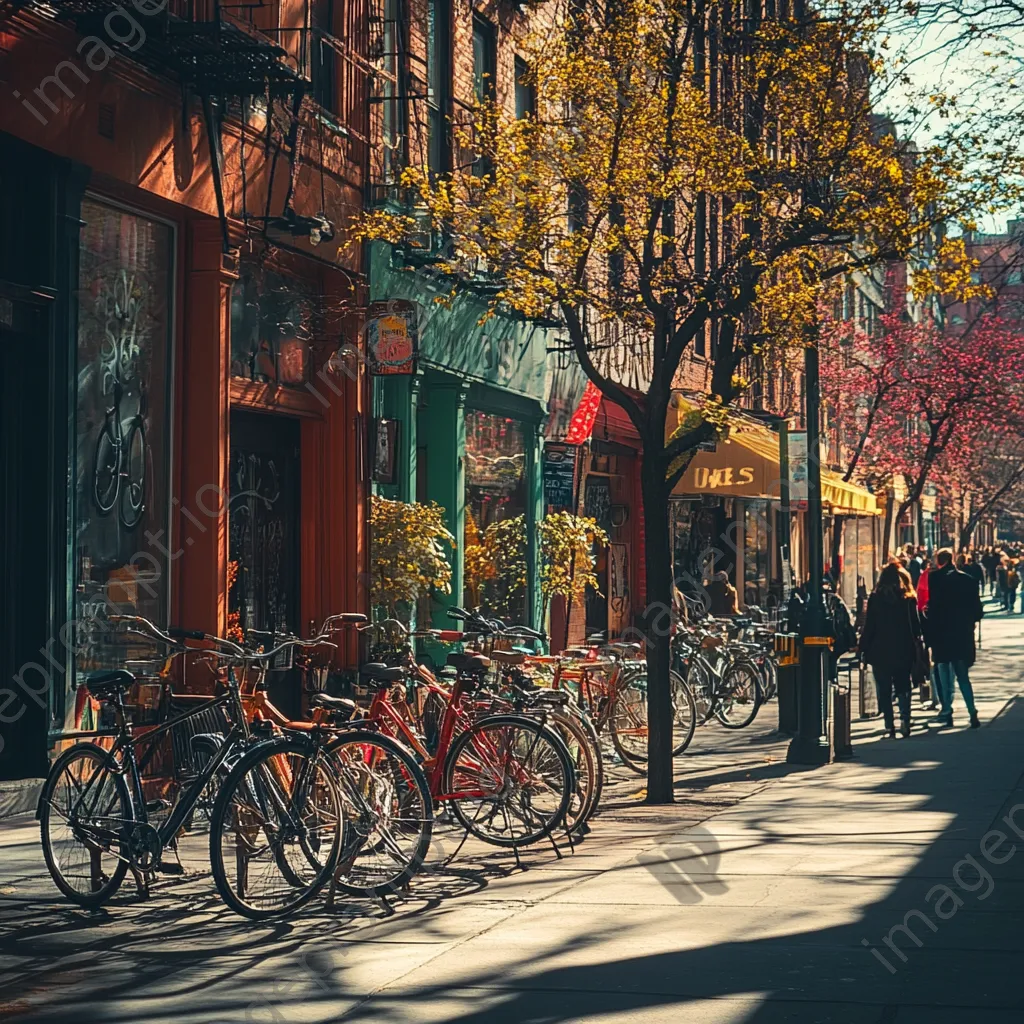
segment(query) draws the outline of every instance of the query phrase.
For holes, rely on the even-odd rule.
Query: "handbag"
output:
[[[911,676],[914,685],[919,686],[931,678],[931,665],[928,650],[920,633],[914,630],[911,604],[908,600],[907,607],[908,622],[910,626],[913,646],[913,659],[911,669]]]

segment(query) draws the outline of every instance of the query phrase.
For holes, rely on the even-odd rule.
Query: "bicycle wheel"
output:
[[[490,844],[506,847],[527,845],[548,836],[565,818],[574,784],[571,761],[564,744],[552,730],[527,717],[515,715],[498,715],[479,720],[455,740],[445,761],[443,778],[444,798],[448,800],[456,817],[467,831]]]
[[[230,908],[250,919],[261,919],[288,914],[308,903],[329,879],[337,865],[343,838],[343,809],[336,777],[331,761],[305,739],[291,736],[260,743],[243,756],[223,783],[211,819],[210,844],[211,865],[218,892]]]
[[[93,499],[98,512],[102,515],[109,513],[114,507],[118,496],[120,464],[120,453],[108,418],[104,423],[97,440],[94,457],[93,470]]]
[[[627,766],[639,774],[646,773],[648,721],[647,687],[648,683],[646,670],[640,670],[625,677],[620,684],[609,718],[612,740],[619,755]],[[673,719],[673,756],[678,756],[686,750],[694,734],[697,719],[696,706],[690,687],[680,673],[671,668],[669,673]]]
[[[579,835],[584,833],[584,826],[597,809],[604,783],[603,760],[596,734],[584,719],[566,711],[551,712],[548,718],[549,724],[559,735],[568,750],[573,769],[575,784],[566,815],[566,825],[569,832]]]
[[[112,770],[109,753],[95,744],[81,743],[64,752],[54,763],[43,787],[39,806],[42,850],[47,867],[57,887],[67,898],[84,907],[99,907],[111,898],[120,886],[128,867],[124,842],[128,827],[135,823],[132,803],[123,777]]]
[[[433,824],[432,798],[426,777],[412,754],[393,738],[376,733],[361,730],[343,733],[326,747],[326,753],[336,766],[346,825],[345,837],[333,883],[344,892],[359,896],[392,894],[402,888],[421,868],[430,846]]]
[[[645,671],[637,671],[621,681],[612,701],[608,716],[609,729],[614,749],[626,766],[639,775],[646,774],[648,739],[648,721],[647,676]]]
[[[755,666],[745,662],[737,662],[727,668],[721,681],[715,713],[724,728],[739,729],[750,725],[756,717],[761,703],[761,693],[759,676]]]
[[[120,494],[120,513],[122,522],[126,529],[134,529],[142,519],[145,509],[146,467],[146,442],[144,425],[141,417],[136,417],[131,422],[124,440],[123,455],[126,474]]]

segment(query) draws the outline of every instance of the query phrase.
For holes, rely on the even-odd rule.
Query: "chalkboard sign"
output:
[[[576,497],[576,466],[578,449],[574,446],[555,444],[547,444],[544,449],[543,472],[544,500],[548,511],[575,511]]]
[[[600,476],[588,476],[586,480],[584,498],[584,514],[594,519],[600,527],[607,531],[611,529],[611,491],[609,478]]]

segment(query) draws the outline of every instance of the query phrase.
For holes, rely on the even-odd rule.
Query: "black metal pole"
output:
[[[809,582],[802,627],[798,705],[798,734],[791,740],[786,759],[791,763],[817,765],[828,763],[830,759],[828,728],[830,693],[826,667],[829,654],[829,631],[823,593],[823,538],[820,451],[820,380],[817,324],[805,348],[806,429],[808,456],[806,529],[808,542]]]

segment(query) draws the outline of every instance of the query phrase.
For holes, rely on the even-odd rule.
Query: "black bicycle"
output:
[[[163,867],[165,851],[175,848],[177,837],[210,787],[230,777],[229,771],[269,739],[270,731],[247,723],[235,667],[267,662],[292,642],[255,654],[232,642],[202,632],[170,628],[165,633],[141,616],[111,616],[112,623],[165,644],[175,654],[198,651],[183,642],[190,639],[212,645],[201,653],[227,662],[226,683],[217,695],[137,736],[124,698],[135,681],[131,673],[122,669],[93,673],[84,684],[91,694],[114,711],[113,747],[106,749],[93,742],[78,742],[55,760],[42,790],[38,813],[44,858],[56,885],[67,898],[84,907],[97,908],[112,899],[130,868],[142,887]],[[277,900],[277,913],[299,908],[314,895],[330,875],[337,858],[324,853],[332,847],[340,852],[342,825],[340,800],[322,800],[310,812],[305,791],[286,794],[281,831],[267,840],[277,869],[288,880],[287,898]],[[209,749],[194,777],[183,787],[165,819],[157,825],[150,821],[160,802],[146,803],[141,777],[169,731],[193,718],[218,711],[229,726],[219,745]],[[304,848],[297,858],[291,848],[298,845]],[[318,852],[314,858],[306,854],[314,845]],[[140,759],[137,748],[147,746]]]

